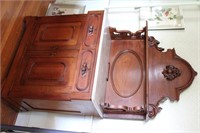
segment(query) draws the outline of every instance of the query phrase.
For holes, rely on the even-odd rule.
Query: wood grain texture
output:
[[[43,1],[26,1],[22,0],[20,1],[1,1],[1,7],[2,5],[1,12],[1,32],[2,36],[1,41],[2,39],[1,46],[1,81],[4,81],[8,73],[8,70],[11,64],[11,62],[15,53],[20,40],[23,29],[23,18],[26,16],[41,16],[45,15],[48,5],[53,0]]]
[[[23,29],[23,20],[25,16],[41,16],[45,15],[48,5],[50,2],[54,2],[54,0],[36,1],[16,0],[2,0],[1,2],[0,0],[1,9],[0,7],[1,16],[0,14],[1,32],[1,43],[0,47],[1,51],[1,89],[3,86],[3,84],[6,79],[9,70],[11,65],[11,63],[16,52],[18,45],[20,41]],[[16,112],[5,104],[2,100],[1,102],[1,124],[14,124],[17,116],[17,112]]]
[[[105,102],[101,104],[104,112],[104,117],[113,118],[136,119],[148,119],[153,118],[163,109],[158,105],[162,102],[167,98],[172,101],[178,101],[181,93],[191,85],[197,73],[188,62],[180,57],[176,54],[175,49],[168,49],[165,53],[163,48],[158,47],[159,42],[153,37],[148,35],[148,26],[142,30],[144,30],[145,34],[140,36],[141,30],[134,33],[125,30],[119,31],[114,28],[110,28],[110,33],[112,41],[111,45],[109,61],[110,65],[110,69],[105,98]],[[139,89],[137,87],[139,83]],[[143,74],[143,78],[141,78]]]
[[[92,23],[94,22],[88,21],[88,14],[76,14],[77,15],[55,16],[47,16],[39,17],[29,16],[25,18],[25,30],[19,45],[6,81],[2,91],[2,98],[8,101],[12,107],[22,111],[35,110],[35,109],[48,110],[72,112],[78,112],[84,115],[96,113],[91,100],[93,80],[95,69],[95,61],[98,51],[99,39],[101,34],[101,30],[90,36],[96,38],[96,41],[92,41],[92,45],[85,46],[84,41],[87,31],[88,22]],[[98,26],[96,25],[100,29],[103,19],[103,11],[97,12],[89,12],[89,14],[98,14],[99,18]],[[86,105],[82,105],[85,100],[88,104]],[[75,88],[75,83],[79,87]],[[73,101],[80,101],[78,102],[71,102]]]
[[[145,55],[145,44],[146,46],[145,40],[142,36],[141,33],[145,32],[145,29],[137,32],[133,33],[129,31],[118,31],[114,28],[110,28],[111,36],[112,40],[111,44],[109,61],[110,65],[110,69],[108,79],[105,99],[105,103],[102,106],[104,110],[104,117],[114,118],[135,119],[145,119],[145,107],[146,103],[145,84],[145,62],[146,64]]]

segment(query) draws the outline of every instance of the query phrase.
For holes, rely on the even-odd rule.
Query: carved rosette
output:
[[[180,76],[181,74],[180,70],[174,66],[172,65],[167,65],[165,69],[164,69],[162,73],[167,80],[171,81]]]

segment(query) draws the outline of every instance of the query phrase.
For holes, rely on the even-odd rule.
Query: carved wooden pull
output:
[[[94,31],[94,27],[93,26],[89,26],[88,31],[89,36],[90,35],[93,34]]]
[[[167,65],[165,69],[164,69],[162,73],[167,80],[171,81],[175,79],[176,78],[181,75],[181,73],[179,69],[172,65]]]
[[[86,74],[88,70],[89,70],[88,65],[87,63],[84,63],[81,68],[81,76],[84,77],[85,77]]]

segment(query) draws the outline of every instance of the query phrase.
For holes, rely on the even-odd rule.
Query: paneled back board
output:
[[[111,45],[109,63],[109,74],[107,83],[107,87],[105,99],[105,102],[101,104],[102,108],[104,112],[104,117],[113,118],[138,119],[142,120],[147,119],[154,118],[161,109],[159,106],[159,103],[169,97],[170,101],[179,100],[179,96],[181,92],[185,90],[192,82],[194,78],[197,74],[193,69],[189,63],[180,57],[176,54],[174,49],[168,49],[165,53],[163,48],[158,47],[159,42],[153,37],[148,35],[148,25],[142,30],[140,30],[134,33],[124,30],[119,31],[114,28],[110,28],[110,35],[112,40]]]

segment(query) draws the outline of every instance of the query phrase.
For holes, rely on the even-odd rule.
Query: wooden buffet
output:
[[[197,73],[193,69],[189,63],[177,55],[174,49],[169,49],[165,53],[163,48],[158,47],[159,42],[153,37],[148,36],[148,26],[134,33],[127,30],[119,31],[114,28],[110,27],[106,20],[106,15],[105,11],[91,11],[85,14],[61,16],[25,17],[25,32],[22,38],[11,68],[8,76],[2,90],[2,98],[13,108],[18,111],[42,110],[67,112],[84,115],[96,115],[102,117],[132,119],[136,119],[143,120],[155,117],[160,110],[159,102],[167,97],[171,100],[178,100],[180,93],[186,89],[192,82]]]

